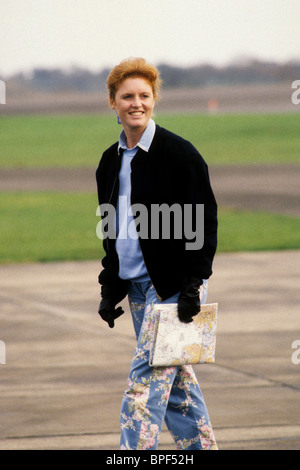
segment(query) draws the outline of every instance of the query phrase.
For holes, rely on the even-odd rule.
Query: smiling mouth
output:
[[[134,112],[128,113],[132,116],[138,116],[136,117],[141,116],[145,113],[141,111],[138,112]]]

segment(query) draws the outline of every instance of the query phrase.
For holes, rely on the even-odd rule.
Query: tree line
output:
[[[267,62],[256,60],[250,60],[245,63],[233,63],[222,67],[209,64],[204,64],[188,67],[173,66],[166,64],[157,65],[165,88],[201,87],[213,85],[251,84],[258,83],[271,84],[300,79],[300,62],[294,61],[283,63]],[[87,69],[78,67],[74,67],[69,70],[65,70],[58,68],[51,69],[45,68],[34,68],[30,74],[19,73],[13,75],[8,79],[19,87],[44,92],[64,91],[95,92],[104,91],[106,87],[106,80],[110,70],[104,69],[98,72],[93,72]]]

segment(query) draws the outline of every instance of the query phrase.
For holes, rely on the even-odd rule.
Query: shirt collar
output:
[[[155,123],[151,118],[150,120],[147,127],[144,132],[139,142],[139,143],[135,146],[140,148],[146,152],[148,152],[155,134],[156,127]],[[127,146],[126,137],[124,130],[120,133],[119,140],[118,151],[119,153],[120,148],[127,150]]]

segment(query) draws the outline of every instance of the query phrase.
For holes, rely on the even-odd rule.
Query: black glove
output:
[[[107,299],[102,299],[100,303],[98,312],[102,319],[107,322],[110,328],[114,328],[114,320],[116,319],[124,313],[124,311],[121,306],[116,309],[114,304],[111,300]]]
[[[119,286],[117,282],[112,284],[105,284],[101,286],[101,293],[102,299],[99,306],[98,312],[102,319],[107,322],[110,328],[114,328],[114,321],[124,313],[122,307],[115,308],[118,303],[122,301],[127,294],[128,287],[127,283],[120,283]]]
[[[184,323],[188,323],[192,322],[193,316],[197,315],[201,310],[200,298],[199,289],[203,282],[204,281],[191,277],[185,280],[180,294],[178,300],[178,316],[180,321]]]

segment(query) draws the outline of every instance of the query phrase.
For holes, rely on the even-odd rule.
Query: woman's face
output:
[[[142,132],[145,130],[152,115],[155,103],[152,88],[148,81],[141,77],[129,77],[122,82],[116,94],[115,99],[110,102],[111,106],[117,113],[125,131],[134,131],[138,130]]]

